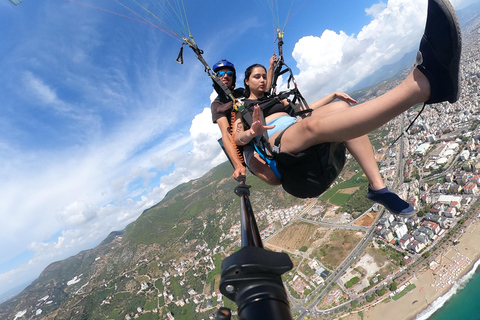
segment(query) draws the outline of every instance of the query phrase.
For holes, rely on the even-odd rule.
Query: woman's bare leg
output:
[[[349,151],[357,161],[364,172],[369,182],[367,197],[371,200],[381,204],[392,213],[406,217],[414,214],[414,210],[412,206],[402,199],[396,194],[387,188],[379,171],[374,155],[373,149],[367,136],[366,135],[344,142]]]
[[[373,150],[373,148],[367,135],[364,135],[357,138],[345,141],[344,144],[363,170],[369,182],[370,186],[374,189],[383,189],[385,186],[383,179],[378,169],[378,167]],[[350,109],[351,107],[348,103],[341,101],[337,102],[333,102],[322,106],[313,112],[318,117],[324,117],[330,114],[339,112],[340,111]],[[283,138],[282,143],[283,145]]]
[[[365,135],[345,142],[345,145],[349,151],[361,167],[367,178],[371,187],[376,190],[385,188],[385,184],[381,175],[379,171],[377,163],[374,154],[373,149],[368,136]]]
[[[281,183],[280,179],[278,178],[272,170],[262,158],[256,153],[254,153],[254,154],[250,161],[249,166],[252,172],[259,178],[265,182],[270,185],[280,185]]]
[[[429,97],[430,93],[430,86],[428,80],[418,69],[414,69],[404,81],[400,85],[381,96],[359,105],[343,110],[326,114],[313,112],[311,116],[293,125],[284,133],[281,143],[281,151],[286,152],[296,153],[323,142],[339,142],[346,141],[360,137],[378,128],[416,104],[426,101]],[[275,136],[270,140],[274,140]]]
[[[363,170],[368,180],[371,187],[376,190],[386,188],[382,177],[378,169],[378,167],[373,150],[373,148],[367,135],[364,135],[357,138],[345,141],[344,144]],[[338,102],[333,102],[322,106],[314,111],[316,117],[322,117],[345,110],[352,108],[348,103],[341,101]],[[283,145],[283,138],[282,143]]]

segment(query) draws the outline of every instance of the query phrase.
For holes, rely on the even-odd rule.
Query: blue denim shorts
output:
[[[275,125],[275,128],[271,129],[267,131],[269,137],[287,128],[293,124],[297,121],[297,118],[296,118],[289,116],[283,116],[278,118],[277,118],[269,122],[267,125]],[[250,166],[250,161],[252,158],[255,152],[253,146],[249,145],[244,146],[244,149],[243,154],[245,162],[248,167]]]
[[[267,131],[269,137],[271,137],[278,132],[279,132],[287,128],[297,122],[297,118],[289,116],[283,116],[278,118],[277,118],[269,122],[267,125],[275,125],[275,128],[271,129]]]

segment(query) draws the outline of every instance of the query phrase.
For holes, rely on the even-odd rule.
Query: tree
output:
[[[398,290],[397,289],[398,284],[396,282],[392,282],[389,286],[389,290],[392,291]]]
[[[383,296],[386,292],[386,290],[384,287],[383,289],[379,289],[375,291],[376,293],[379,297]]]
[[[354,285],[358,283],[360,280],[360,278],[358,277],[354,277],[348,281],[347,281],[346,285],[345,283],[346,288],[350,288]]]

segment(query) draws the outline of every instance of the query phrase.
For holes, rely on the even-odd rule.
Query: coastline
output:
[[[456,245],[452,245],[448,250],[438,255],[428,269],[424,268],[423,270],[412,275],[410,281],[417,287],[396,301],[392,300],[385,302],[381,301],[374,305],[361,310],[363,318],[356,312],[342,318],[346,320],[384,320],[386,315],[391,320],[426,320],[448,300],[462,285],[465,282],[472,277],[476,269],[480,263],[480,221],[475,219],[467,226],[462,234],[457,237],[459,241]]]

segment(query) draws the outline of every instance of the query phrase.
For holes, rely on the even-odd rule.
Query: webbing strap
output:
[[[279,153],[280,151],[280,145],[281,139],[283,135],[288,128],[289,127],[287,127],[279,133],[279,134],[275,139],[273,148],[273,152],[275,153]]]
[[[181,37],[185,42],[193,51],[198,60],[204,65],[205,71],[210,78],[218,85],[228,98],[229,97],[232,101],[235,101],[235,98],[232,93],[230,89],[220,80],[209,66],[203,57],[203,50],[199,49],[191,36],[189,40],[189,38],[185,37]],[[183,63],[183,43],[179,55],[176,62]],[[179,58],[180,60],[182,62],[179,62]]]
[[[176,60],[177,63],[182,64],[184,63],[183,58],[183,43],[181,47],[181,48]]]
[[[235,101],[235,98],[232,93],[230,89],[215,75],[215,72],[208,76],[219,86],[226,96],[230,98],[233,101]]]
[[[257,143],[255,143],[254,146],[255,149],[262,159],[267,163],[274,173],[279,179],[281,179],[281,175],[278,170],[277,167],[276,162],[274,159],[270,158],[265,154],[265,150],[261,149]]]
[[[272,150],[271,146],[269,142],[268,132],[266,130],[262,135],[260,139],[253,144],[257,147],[258,142],[258,148],[264,150],[266,149],[265,153],[265,157],[273,159],[270,155],[266,155],[266,150],[268,153],[272,154]],[[254,120],[250,111],[252,103],[244,108],[241,112],[243,120],[247,123],[250,128]],[[279,102],[275,97],[268,102],[261,105],[261,121],[265,126],[265,121],[263,113],[263,110]]]

